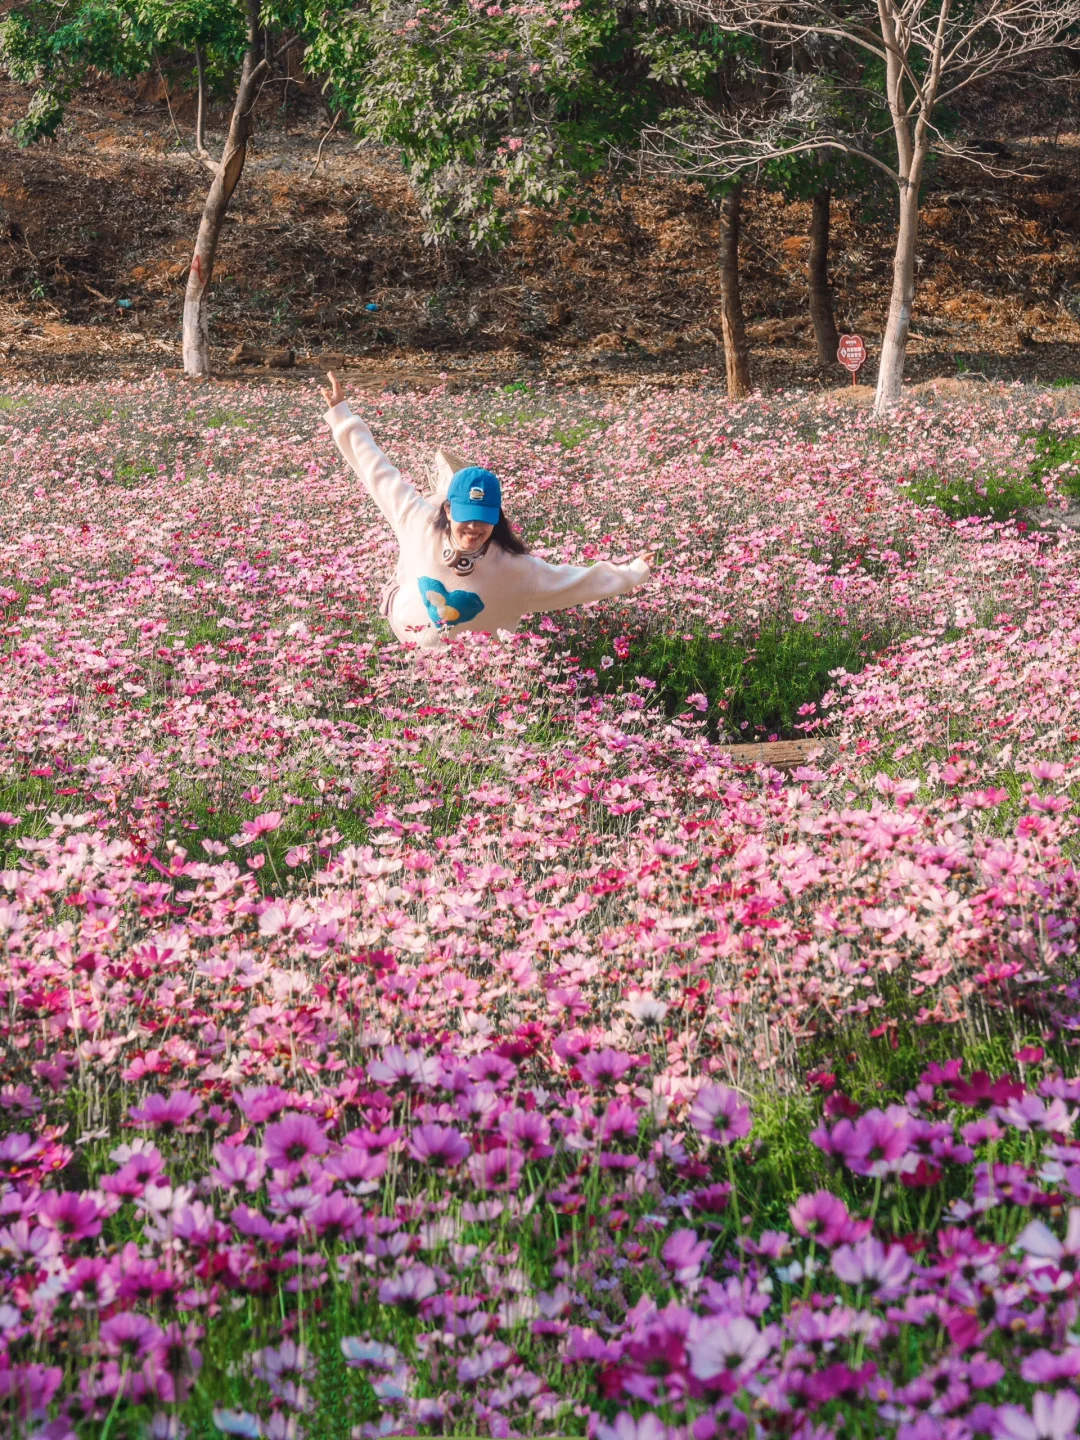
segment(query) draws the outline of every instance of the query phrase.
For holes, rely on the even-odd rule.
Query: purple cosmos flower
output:
[[[843,1245],[834,1252],[831,1262],[834,1273],[845,1283],[861,1287],[873,1293],[878,1300],[892,1300],[900,1296],[912,1268],[912,1261],[901,1245],[891,1245],[887,1248],[874,1237],[869,1236],[852,1245]]]
[[[473,1182],[479,1189],[508,1191],[517,1189],[523,1168],[522,1155],[497,1146],[489,1151],[472,1155],[468,1163],[469,1174]]]
[[[668,1429],[655,1414],[647,1413],[638,1418],[626,1412],[618,1414],[612,1424],[600,1423],[596,1426],[596,1440],[668,1440]]]
[[[315,1233],[323,1240],[332,1241],[343,1238],[350,1239],[358,1238],[364,1231],[364,1211],[353,1199],[334,1192],[320,1200],[308,1213],[308,1222]]]
[[[1052,1395],[1038,1391],[1032,1398],[1031,1413],[1016,1404],[997,1407],[994,1433],[998,1440],[1074,1440],[1080,1415],[1080,1397],[1070,1390],[1062,1389]]]
[[[275,1170],[288,1170],[302,1165],[305,1161],[323,1155],[328,1148],[327,1138],[317,1121],[311,1116],[295,1112],[287,1112],[281,1119],[267,1126],[264,1136],[264,1145],[268,1164]]]
[[[63,1371],[58,1367],[50,1367],[40,1364],[25,1364],[0,1368],[0,1406],[7,1410],[9,1403],[14,1401],[14,1413],[23,1420],[43,1418],[63,1379]]]
[[[177,1090],[166,1096],[155,1092],[145,1097],[142,1103],[129,1109],[130,1118],[143,1128],[153,1128],[166,1136],[183,1128],[202,1106],[198,1098],[183,1090]]]
[[[750,1318],[741,1315],[733,1317],[710,1316],[695,1317],[690,1326],[686,1345],[692,1374],[703,1382],[714,1382],[723,1377],[735,1389],[754,1373],[775,1347],[779,1333],[773,1325],[760,1330]]]
[[[235,1103],[250,1124],[263,1124],[288,1106],[288,1095],[278,1085],[244,1086],[234,1097]]]
[[[1061,1381],[1076,1380],[1080,1375],[1080,1345],[1073,1344],[1056,1354],[1042,1348],[1023,1358],[1020,1367],[1020,1377],[1031,1384],[1054,1384]]]
[[[381,1283],[378,1294],[380,1303],[386,1305],[397,1305],[414,1312],[423,1301],[435,1294],[437,1283],[434,1271],[422,1264],[411,1264],[400,1269],[390,1278]]]
[[[528,1160],[547,1158],[555,1152],[550,1144],[551,1126],[546,1117],[538,1111],[515,1109],[503,1112],[499,1117],[499,1128],[506,1140],[508,1148],[518,1151]]]
[[[1076,1271],[1080,1266],[1080,1206],[1069,1209],[1065,1241],[1060,1240],[1042,1220],[1032,1220],[1021,1232],[1016,1241],[1017,1245],[1027,1253],[1031,1267],[1053,1266],[1060,1270]]]
[[[339,1344],[347,1364],[352,1367],[361,1369],[390,1370],[397,1364],[398,1354],[394,1347],[376,1341],[353,1337],[344,1337]]]
[[[125,1355],[131,1358],[141,1360],[149,1355],[162,1352],[164,1335],[160,1327],[148,1317],[132,1311],[123,1311],[102,1322],[99,1333],[99,1338],[106,1353],[113,1356]]]
[[[689,1114],[690,1124],[707,1139],[726,1146],[750,1134],[752,1119],[750,1108],[732,1088],[721,1084],[706,1085],[696,1093]]]
[[[467,1140],[455,1129],[434,1124],[424,1124],[413,1131],[409,1141],[409,1152],[413,1158],[434,1168],[455,1168],[469,1157],[472,1149]]]

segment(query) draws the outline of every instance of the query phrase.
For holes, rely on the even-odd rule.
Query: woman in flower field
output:
[[[418,650],[387,642],[374,617],[390,537],[324,440],[313,457],[310,396],[267,386],[191,392],[160,378],[142,385],[11,386],[0,411],[5,483],[0,520],[0,1440],[389,1440],[390,1436],[605,1440],[1080,1440],[1080,869],[1080,536],[1041,537],[977,513],[956,524],[894,482],[900,445],[948,495],[976,493],[986,474],[1029,475],[1038,429],[1080,452],[1080,417],[1054,422],[1058,397],[980,386],[978,403],[905,407],[888,421],[894,444],[835,398],[770,408],[707,394],[537,396],[511,435],[489,424],[496,395],[387,395],[379,401],[386,445],[417,463],[410,436],[439,432],[515,477],[514,510],[549,553],[586,562],[627,533],[678,538],[664,587],[494,643],[482,634]],[[731,753],[690,695],[686,714],[657,704],[646,625],[689,644],[753,613],[807,638],[833,624],[899,638],[821,699],[830,745],[788,774]],[[620,687],[590,657],[591,643],[632,664]]]
[[[381,609],[399,640],[430,648],[449,635],[471,630],[492,633],[516,631],[524,614],[561,610],[632,591],[649,579],[652,555],[646,551],[627,564],[599,562],[587,567],[550,564],[530,554],[503,512],[500,480],[492,471],[476,466],[455,466],[440,452],[442,479],[450,482],[441,506],[423,498],[378,448],[367,425],[351,412],[337,377],[329,372],[331,390],[321,392],[328,407],[326,419],[343,456],[366,487],[393,530],[400,549],[395,577],[384,589]]]

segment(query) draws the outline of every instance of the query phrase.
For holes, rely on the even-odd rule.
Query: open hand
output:
[[[345,399],[344,391],[336,375],[332,372],[327,372],[327,377],[330,382],[331,390],[321,389],[320,392],[328,409],[332,409]]]

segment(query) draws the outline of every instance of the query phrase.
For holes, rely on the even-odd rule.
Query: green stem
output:
[[[128,1366],[126,1356],[122,1363],[116,1394],[98,1440],[107,1440],[120,1404],[123,1394]]]

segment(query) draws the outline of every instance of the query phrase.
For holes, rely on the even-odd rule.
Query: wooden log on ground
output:
[[[780,771],[788,771],[809,763],[808,756],[815,751],[821,751],[825,746],[822,740],[800,739],[796,740],[733,745],[720,747],[729,752],[735,762],[741,764],[763,764]]]

